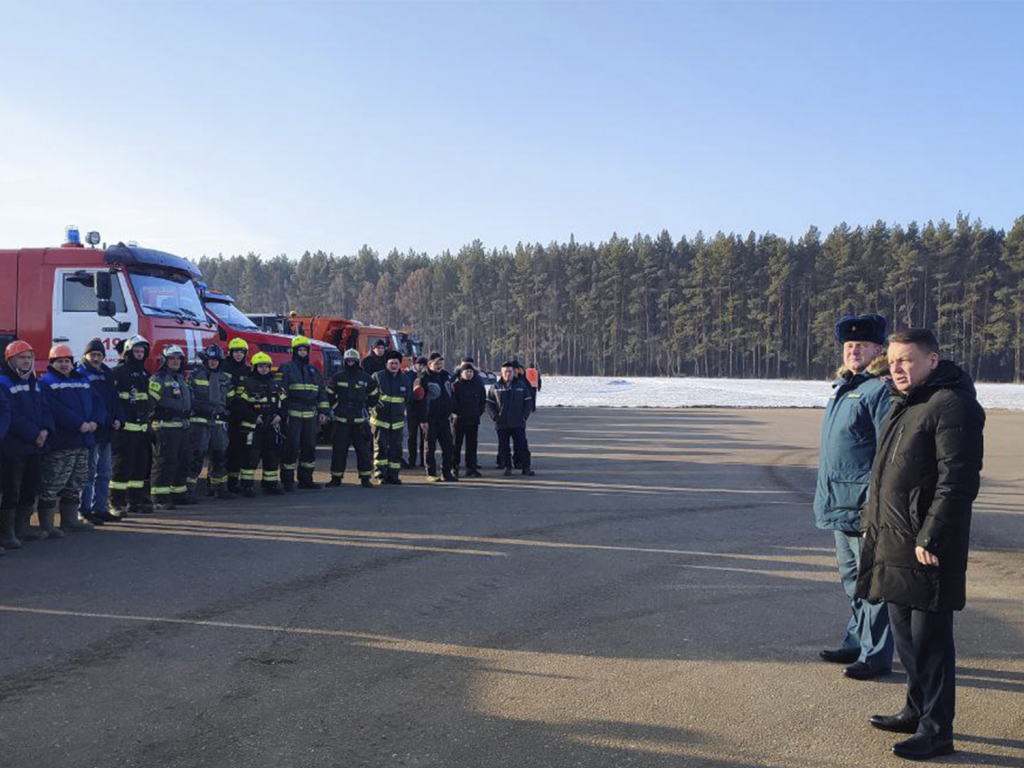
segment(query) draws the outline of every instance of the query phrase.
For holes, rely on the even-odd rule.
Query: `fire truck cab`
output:
[[[67,241],[61,247],[0,250],[0,336],[4,345],[15,337],[31,343],[36,353],[38,372],[46,369],[48,352],[52,344],[65,343],[80,355],[90,340],[100,338],[107,351],[106,361],[109,366],[118,362],[117,342],[142,334],[152,345],[148,368],[156,369],[162,349],[171,343],[182,347],[189,361],[195,361],[203,348],[217,338],[217,328],[204,311],[194,281],[202,276],[195,264],[173,254],[122,243],[105,248],[84,247],[76,227],[67,228]],[[99,243],[99,233],[89,233],[89,243],[94,246]]]

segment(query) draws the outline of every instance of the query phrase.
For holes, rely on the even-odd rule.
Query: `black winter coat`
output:
[[[453,381],[451,374],[444,370],[436,372],[428,370],[419,376],[414,385],[414,389],[418,387],[423,389],[426,406],[425,420],[429,423],[440,424],[449,420],[454,411],[454,402],[452,385]],[[436,385],[436,397],[432,398],[430,384]]]
[[[983,455],[984,411],[978,403],[971,378],[952,362],[942,360],[927,380],[896,401],[885,424],[874,459],[869,499],[861,518],[865,534],[855,596],[873,602],[886,601],[927,611],[961,610],[964,606],[972,503],[978,494]],[[914,554],[918,545],[939,557],[939,566],[921,565]]]
[[[476,375],[468,381],[460,378],[456,379],[453,385],[454,413],[460,423],[468,425],[478,424],[485,410],[486,390],[484,385]]]
[[[533,410],[533,388],[522,378],[514,378],[511,383],[507,384],[501,379],[492,387],[486,401],[486,410],[494,422],[497,429],[520,429],[525,428],[526,422]]]
[[[372,376],[372,374],[385,370],[385,360],[383,355],[377,355],[372,352],[362,359],[361,364],[363,371]]]

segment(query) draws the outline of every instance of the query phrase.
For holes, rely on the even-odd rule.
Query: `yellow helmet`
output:
[[[252,357],[251,362],[253,368],[255,369],[257,365],[262,364],[272,365],[272,359],[267,353],[259,352]]]
[[[310,340],[304,336],[298,335],[293,338],[291,342],[291,346],[292,350],[302,346],[310,347],[311,345]]]
[[[240,337],[236,337],[229,342],[228,346],[228,350],[231,351],[236,349],[240,349],[248,351],[249,346],[245,339]]]

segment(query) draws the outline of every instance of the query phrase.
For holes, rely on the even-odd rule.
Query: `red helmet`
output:
[[[30,344],[22,340],[16,340],[7,345],[5,352],[5,360],[9,361],[12,358],[25,352],[34,353],[34,351]]]
[[[67,358],[74,359],[74,353],[71,347],[66,344],[57,344],[50,348],[49,356],[49,360],[52,361],[59,358]]]

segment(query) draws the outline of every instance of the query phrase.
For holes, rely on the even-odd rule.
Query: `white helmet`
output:
[[[360,354],[358,350],[354,348],[349,348],[344,354],[344,359],[351,359],[360,360]]]
[[[184,358],[184,353],[181,347],[177,345],[172,344],[165,347],[162,353],[165,359],[176,356]]]

